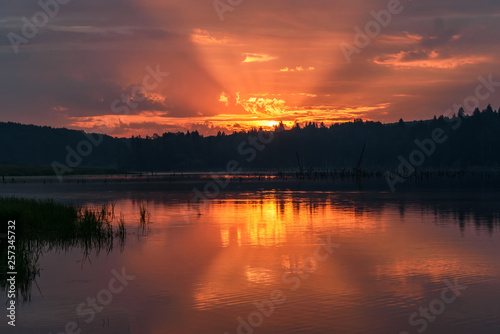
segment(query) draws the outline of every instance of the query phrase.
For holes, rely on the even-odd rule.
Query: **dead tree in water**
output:
[[[296,151],[296,155],[298,163],[299,169],[299,173],[302,174],[304,173],[304,171],[301,163],[300,160],[299,156],[298,151]]]
[[[358,162],[357,166],[354,170],[355,175],[358,177],[361,175],[361,171],[360,168],[366,145],[366,142],[365,142],[362,149]]]
[[[360,170],[360,165],[361,165],[364,152],[365,150],[366,144],[366,142],[363,146],[361,154],[358,162],[357,169],[358,170]]]

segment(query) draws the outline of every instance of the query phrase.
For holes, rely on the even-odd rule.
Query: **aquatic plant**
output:
[[[147,210],[147,206],[146,202],[142,201],[139,204],[139,228],[142,232],[144,234],[148,231],[150,222],[150,213],[148,209]]]
[[[38,266],[38,260],[43,253],[52,250],[60,250],[67,251],[74,248],[81,249],[85,260],[93,250],[97,255],[103,250],[109,253],[116,244],[122,249],[126,238],[125,220],[122,213],[115,229],[112,224],[114,217],[114,205],[103,205],[97,208],[84,207],[71,204],[58,203],[51,200],[39,200],[10,197],[11,198],[0,198],[0,289],[5,290],[6,281],[8,244],[5,239],[7,232],[7,222],[15,220],[16,273],[17,294],[22,296],[23,301],[29,301],[32,285],[40,274]]]

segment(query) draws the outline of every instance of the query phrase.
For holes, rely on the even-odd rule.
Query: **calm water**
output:
[[[452,192],[407,194],[386,194],[375,192],[326,192],[279,190],[263,190],[222,193],[204,205],[190,202],[191,192],[138,189],[84,188],[73,190],[52,185],[51,192],[31,191],[38,196],[93,205],[116,201],[116,214],[124,213],[128,234],[125,247],[84,259],[81,250],[47,250],[39,261],[41,273],[32,290],[31,301],[19,307],[15,332],[6,324],[5,315],[0,325],[0,331],[19,333],[63,333],[68,322],[77,322],[83,333],[418,333],[500,333],[500,223],[498,193],[471,192],[463,193]],[[134,276],[120,292],[106,294],[115,269],[121,273]],[[152,222],[145,231],[138,228],[140,201],[146,201]],[[106,303],[91,322],[87,299],[99,296]],[[16,193],[27,195],[28,186],[4,188],[2,195]],[[77,308],[82,302],[87,313],[78,314]],[[450,285],[459,284],[459,290],[444,290]]]

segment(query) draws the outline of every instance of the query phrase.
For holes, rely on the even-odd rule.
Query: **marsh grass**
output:
[[[139,204],[139,224],[138,228],[141,230],[142,234],[146,234],[149,232],[150,224],[150,213],[147,207],[147,203],[143,201],[142,200]]]
[[[44,252],[53,250],[68,251],[74,248],[82,249],[84,260],[88,258],[93,250],[97,255],[103,250],[108,253],[117,245],[123,250],[126,237],[125,220],[122,213],[116,227],[113,226],[115,204],[103,205],[97,208],[82,207],[70,204],[57,203],[52,200],[40,200],[13,198],[0,198],[0,234],[7,234],[7,224],[9,220],[15,220],[16,271],[18,274],[16,278],[17,294],[21,296],[24,301],[29,301],[32,287],[40,273],[38,266],[38,260]],[[6,281],[8,244],[6,238],[0,236],[0,288],[5,291]]]
[[[126,237],[126,232],[125,219],[123,213],[120,213],[120,216],[116,232],[115,233],[115,237],[120,238],[118,239],[123,241],[118,245],[120,246],[120,250],[123,251],[124,249]]]

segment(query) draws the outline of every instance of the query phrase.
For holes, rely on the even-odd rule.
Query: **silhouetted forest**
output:
[[[436,117],[431,120],[385,124],[361,120],[329,126],[313,123],[298,125],[287,131],[281,124],[271,131],[255,130],[230,134],[220,133],[216,136],[205,137],[196,132],[155,134],[151,137],[114,138],[106,135],[100,138],[96,135],[89,137],[82,131],[8,123],[0,123],[0,164],[50,166],[54,161],[72,167],[115,168],[132,171],[225,171],[229,162],[235,160],[243,170],[269,170],[353,168],[370,169],[394,169],[398,167],[400,155],[407,159],[412,151],[419,148],[415,141],[432,140],[435,129],[443,129],[442,138],[447,138],[443,143],[435,143],[435,152],[426,155],[422,168],[459,168],[500,167],[500,113],[489,106],[484,111],[476,110],[472,116],[466,116],[461,109],[454,118]],[[73,156],[66,160],[71,151],[82,159]],[[85,154],[77,154],[78,149]],[[88,143],[82,146],[82,141]]]

